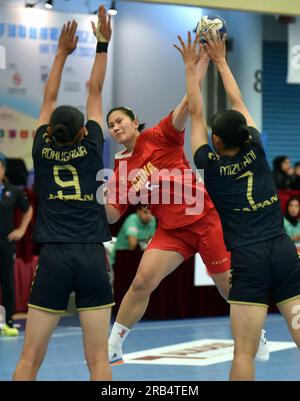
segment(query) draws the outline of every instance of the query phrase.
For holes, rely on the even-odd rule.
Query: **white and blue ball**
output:
[[[202,17],[201,17],[200,21],[199,21],[197,26],[196,31],[199,35],[202,43],[206,43],[206,41],[203,35],[203,33],[209,34],[208,30],[212,30],[212,35],[215,36],[217,31],[219,32],[221,37],[226,33],[227,33],[227,26],[225,20],[219,16],[215,15],[207,15]]]

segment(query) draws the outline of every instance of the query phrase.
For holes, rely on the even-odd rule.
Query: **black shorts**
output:
[[[66,311],[70,293],[74,290],[77,311],[110,307],[114,305],[112,290],[107,269],[105,250],[103,244],[63,243],[44,244],[41,250],[35,277],[32,286],[29,303],[29,307],[36,308],[55,313],[62,313]]]
[[[240,247],[232,250],[232,271],[231,285],[228,303],[256,304],[257,305],[268,306],[271,298],[278,304],[300,297],[300,261],[294,244],[290,238],[286,235]]]

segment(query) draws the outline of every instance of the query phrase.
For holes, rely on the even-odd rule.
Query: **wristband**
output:
[[[108,47],[108,42],[99,42],[97,43],[96,52],[99,53],[107,53]]]

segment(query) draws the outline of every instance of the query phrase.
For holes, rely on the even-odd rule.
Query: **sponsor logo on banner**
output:
[[[124,362],[131,364],[164,365],[202,366],[206,366],[231,361],[233,358],[233,340],[217,339],[203,339],[200,340],[188,342],[162,347],[126,354],[123,356]],[[294,342],[268,342],[270,352],[274,352],[287,349],[296,348]]]
[[[9,87],[8,90],[9,93],[14,94],[26,94],[27,90],[23,87],[21,86],[23,79],[22,75],[18,72],[15,72],[12,76],[12,81],[13,87]]]
[[[21,130],[20,133],[20,138],[25,139],[27,139],[29,137],[29,133],[28,130]]]
[[[9,130],[8,133],[9,138],[16,138],[17,136],[17,131],[15,130]]]
[[[2,129],[0,129],[0,138],[3,138],[5,135],[5,131]]]
[[[15,86],[20,86],[22,82],[22,75],[19,73],[15,73],[12,77],[12,81]]]

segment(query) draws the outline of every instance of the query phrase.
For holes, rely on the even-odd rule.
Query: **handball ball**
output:
[[[198,23],[196,30],[200,37],[201,43],[206,43],[206,41],[203,35],[203,33],[204,33],[208,34],[208,30],[212,30],[212,32],[213,36],[217,31],[219,31],[221,38],[227,32],[227,28],[225,20],[218,16],[214,15],[206,15],[208,16],[203,16]]]

